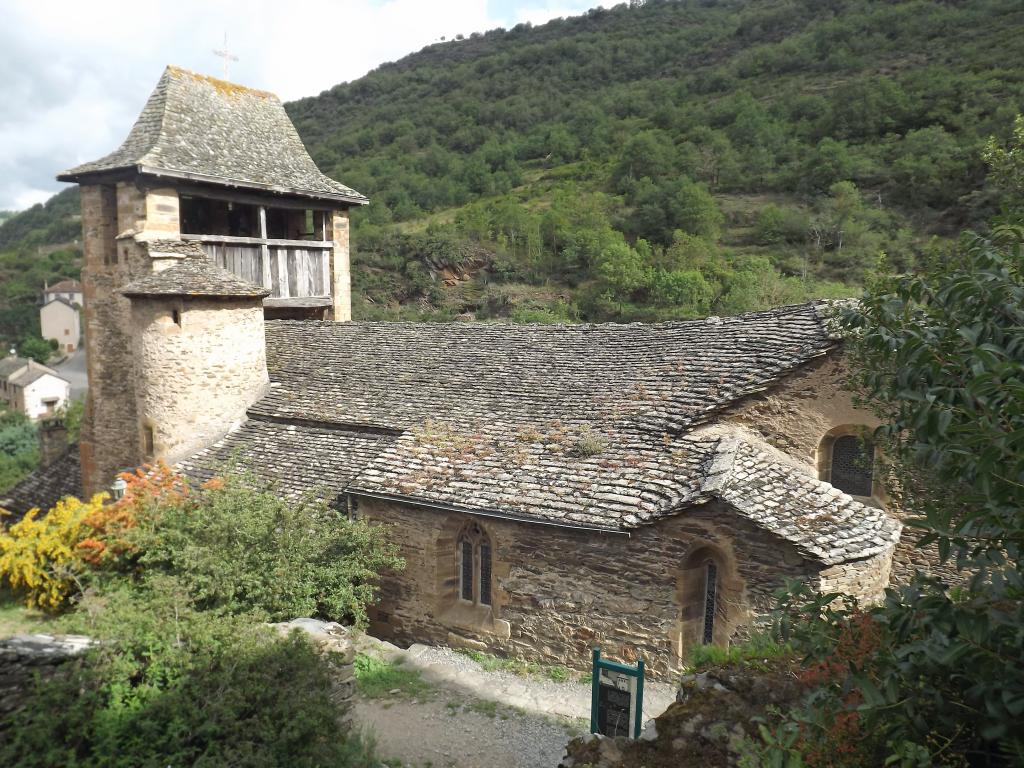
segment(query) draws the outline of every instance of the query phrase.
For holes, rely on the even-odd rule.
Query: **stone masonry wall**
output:
[[[608,657],[629,662],[641,655],[654,677],[664,679],[680,668],[690,645],[696,641],[703,612],[703,570],[686,568],[693,553],[713,551],[719,563],[723,601],[721,620],[735,638],[746,634],[750,619],[767,612],[772,604],[772,593],[788,577],[806,579],[817,586],[819,565],[804,559],[789,543],[759,529],[717,504],[708,504],[635,531],[632,536],[478,518],[491,540],[493,555],[493,607],[471,605],[457,599],[456,536],[469,517],[460,514],[360,498],[357,512],[365,519],[393,524],[392,539],[399,543],[407,564],[405,571],[385,577],[381,602],[372,615],[372,633],[401,642],[429,642],[470,647],[581,669],[588,667],[591,647],[598,643]]]
[[[0,641],[0,740],[2,740],[5,728],[12,715],[24,705],[32,692],[37,678],[47,679],[57,674],[64,663],[92,644],[91,639],[81,636],[69,636],[55,637],[48,634],[15,636]]]
[[[853,595],[867,602],[876,602],[883,598],[885,588],[889,585],[893,550],[890,548],[872,557],[832,566],[820,573],[820,589],[822,593],[837,592]]]
[[[333,298],[332,319],[336,321],[348,321],[352,320],[351,303],[350,242],[349,215],[347,210],[333,212],[333,217],[332,221],[334,246],[330,257],[330,269],[332,280],[332,287],[331,294]]]
[[[806,465],[810,474],[816,474],[818,446],[829,431],[843,425],[863,425],[873,429],[881,423],[872,412],[855,406],[850,393],[840,387],[847,372],[840,353],[832,353],[786,378],[783,383],[762,393],[747,398],[725,416],[725,420],[742,425],[762,435],[765,441]]]
[[[135,328],[134,353],[137,369],[136,407],[140,419],[137,431],[147,426],[154,432],[154,456],[172,463],[216,441],[244,418],[246,409],[262,395],[269,383],[266,366],[263,309],[258,299],[228,300],[190,297],[185,299],[135,298],[132,307],[132,323]],[[178,310],[180,324],[174,323],[172,310]]]
[[[855,407],[850,393],[841,388],[847,372],[841,353],[833,353],[787,378],[782,384],[763,393],[746,399],[725,416],[726,420],[760,433],[764,439],[787,454],[806,468],[808,474],[816,476],[819,461],[818,448],[826,433],[845,425],[863,425],[872,430],[881,423],[871,411]],[[892,554],[888,578],[895,583],[907,583],[916,570],[923,570],[954,584],[962,579],[951,565],[940,565],[937,548],[933,546],[923,549],[916,548],[914,543],[920,534],[906,527],[901,540]],[[884,489],[877,487],[876,496],[896,517],[901,517],[900,511],[885,498]]]
[[[117,292],[130,282],[149,272],[149,259],[133,238],[145,222],[145,196],[134,184],[122,182],[115,185],[83,185],[81,189],[84,262],[82,276],[84,299],[84,317],[89,385],[86,415],[81,444],[82,474],[85,494],[106,489],[120,470],[137,465],[140,457],[134,389],[135,373],[131,352],[130,303]]]

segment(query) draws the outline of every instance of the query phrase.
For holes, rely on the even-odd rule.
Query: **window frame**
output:
[[[463,527],[456,539],[457,590],[458,602],[489,608],[493,606],[493,546],[491,538],[479,523],[474,521]],[[487,552],[487,569],[489,577],[486,586],[486,596],[483,579],[483,549]],[[470,586],[472,597],[468,599],[465,595],[467,568],[469,568]],[[468,544],[470,561],[466,563],[466,548]]]

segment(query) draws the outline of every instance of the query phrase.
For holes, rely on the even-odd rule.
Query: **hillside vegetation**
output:
[[[437,44],[288,108],[314,157],[324,170],[372,197],[373,205],[355,217],[356,316],[391,317],[510,316],[514,319],[656,319],[742,311],[806,297],[851,293],[885,250],[889,266],[903,269],[944,248],[943,238],[965,226],[978,225],[994,212],[979,151],[988,135],[1006,136],[1023,100],[1024,7],[1009,0],[879,2],[872,0],[649,2]]]
[[[16,344],[24,355],[38,343],[40,330],[38,304],[45,281],[52,283],[64,278],[79,278],[81,269],[79,193],[77,186],[62,191],[46,202],[11,216],[0,223],[0,357]]]
[[[997,210],[980,155],[986,137],[1008,138],[1014,115],[1024,107],[1024,8],[1015,0],[948,1],[792,0],[651,1],[533,26],[527,24],[434,45],[321,94],[286,105],[301,135],[323,170],[371,197],[371,206],[353,213],[354,314],[358,318],[449,319],[463,314],[520,321],[647,320],[726,314],[821,296],[851,295],[872,270],[911,269],[948,251],[950,235],[966,227],[981,227]],[[77,193],[69,190],[0,224],[0,342],[10,343],[36,331],[33,300],[44,279],[76,275]]]

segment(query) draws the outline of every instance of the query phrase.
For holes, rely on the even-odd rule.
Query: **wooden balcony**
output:
[[[332,241],[267,239],[221,235],[181,234],[183,240],[199,241],[213,262],[245,280],[269,289],[272,295],[264,302],[268,306],[326,306],[330,304],[331,296],[330,262],[333,245]]]

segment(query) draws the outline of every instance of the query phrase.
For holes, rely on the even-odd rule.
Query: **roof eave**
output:
[[[187,171],[161,168],[142,164],[111,167],[112,168],[82,171],[70,170],[57,175],[56,179],[61,182],[80,183],[97,180],[105,177],[122,176],[129,174],[145,175],[157,178],[170,178],[209,184],[232,188],[250,189],[280,195],[302,197],[314,200],[323,200],[351,205],[367,205],[370,201],[365,196],[359,195],[351,196],[347,195],[312,191],[239,179],[233,179]]]
[[[502,519],[507,521],[586,531],[606,533],[631,537],[630,531],[621,529],[560,522],[530,517],[511,515],[495,509],[470,507],[423,499],[419,497],[404,495],[361,490],[349,486],[344,492],[351,496],[404,503],[449,512],[456,512],[475,516]]]
[[[276,194],[304,197],[316,200],[326,200],[354,205],[365,205],[369,203],[369,199],[361,195],[351,196],[347,195],[312,191],[278,185],[268,184],[239,179],[233,179],[181,170],[166,169],[144,165],[137,165],[139,174],[157,177],[165,177],[211,184],[228,187],[251,189]]]

